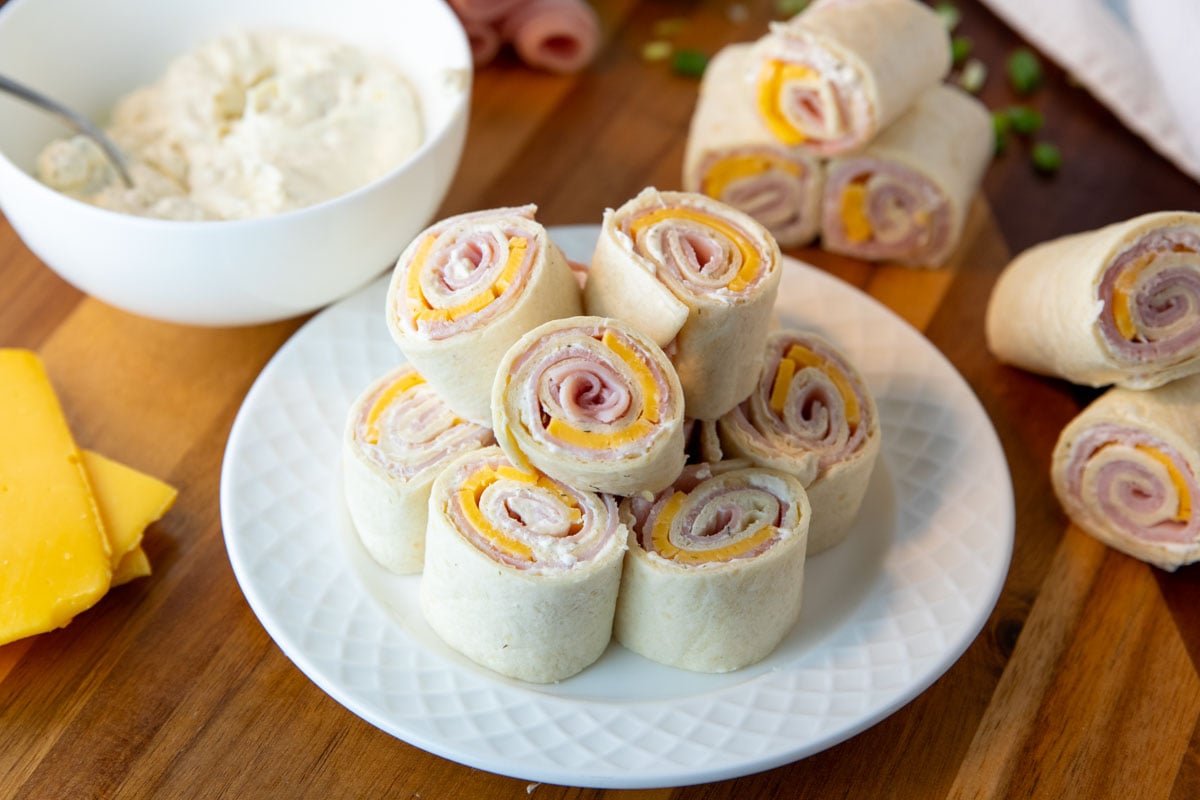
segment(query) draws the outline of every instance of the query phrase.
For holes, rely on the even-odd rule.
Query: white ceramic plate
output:
[[[1014,513],[1010,477],[994,429],[964,380],[925,338],[876,301],[825,273],[790,259],[785,267],[777,308],[784,326],[812,328],[841,345],[863,372],[879,403],[884,445],[861,515],[847,542],[808,561],[802,618],[790,636],[762,663],[725,675],[696,674],[658,665],[613,643],[598,662],[565,682],[541,687],[506,679],[467,661],[442,644],[423,621],[417,602],[418,576],[394,577],[375,565],[357,542],[340,499],[339,461],[343,420],[353,399],[369,382],[402,359],[384,327],[384,279],[317,315],[276,354],[249,392],[226,445],[221,488],[222,521],[230,562],[251,607],[280,648],[323,690],[366,721],[424,750],[477,768],[533,781],[597,787],[636,788],[708,782],[760,771],[816,753],[869,727],[911,700],[951,666],[979,631],[999,596],[1012,552]],[[569,256],[586,262],[598,231],[594,225],[551,230]]]

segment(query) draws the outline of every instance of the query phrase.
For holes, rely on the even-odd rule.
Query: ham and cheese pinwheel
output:
[[[662,350],[644,334],[617,320],[592,317],[578,317],[552,321],[532,330],[510,349],[500,364],[492,394],[493,426],[499,443],[514,464],[533,467],[572,486],[618,495],[658,491],[676,479],[684,464],[683,396],[676,373]]]
[[[430,499],[425,568],[420,587],[420,605],[426,621],[445,643],[479,664],[507,676],[538,683],[558,681],[583,670],[602,654],[610,640],[627,534],[619,520],[614,499],[577,489],[537,473],[516,469],[496,447],[466,453],[448,465],[435,482]]]
[[[620,318],[646,333],[666,350],[675,366],[685,396],[687,416],[699,419],[716,419],[749,395],[758,377],[762,345],[768,332],[781,274],[779,246],[769,232],[752,217],[704,195],[646,189],[615,211],[607,210],[583,295],[587,314]]]
[[[900,116],[922,92],[943,80],[951,66],[949,39],[944,23],[932,9],[917,0],[828,0],[815,4],[785,23],[777,23],[756,43],[754,87],[759,114],[767,128],[784,145],[801,145],[822,156],[836,155],[861,148]]]
[[[620,516],[631,532],[613,632],[622,645],[652,660],[693,671],[727,672],[764,659],[793,627],[800,613],[810,509],[804,488],[794,477],[772,470],[728,464],[690,466],[676,484],[652,499],[639,496],[623,500]]]
[[[1114,384],[1137,389],[1153,388],[1180,377],[1200,372],[1200,212],[1157,212],[1090,232],[1069,236],[1033,247],[1016,258],[1002,273],[993,290],[985,316],[988,347],[999,360],[1022,368],[1091,386]]]
[[[782,330],[769,338],[761,379],[750,397],[716,423],[725,457],[746,458],[759,466],[770,467],[792,474],[806,486],[813,513],[809,534],[809,554],[816,554],[844,540],[860,508],[880,448],[881,434],[876,403],[862,376],[833,344],[811,333]]]
[[[818,234],[823,173],[821,161],[802,148],[780,144],[762,123],[755,111],[753,96],[744,85],[751,45],[732,45],[722,49],[709,64],[702,79],[697,105],[691,121],[684,160],[683,185],[686,191],[703,193],[745,212],[763,224],[782,247],[794,247],[809,243]]]
[[[1082,529],[1106,544],[1169,571],[1200,559],[1200,517],[1195,514],[1200,498],[1200,376],[1193,376],[1146,392],[1114,387],[1095,401],[1064,428],[1054,451],[1051,472],[1054,489],[1065,511]]]
[[[534,218],[535,205],[468,213],[439,222],[418,235],[401,255],[395,267],[387,297],[386,316],[390,333],[405,355],[456,414],[476,423],[489,424],[491,417],[489,402],[495,367],[506,350],[529,329],[548,320],[580,313],[580,288],[565,258]]]
[[[861,151],[829,161],[822,210],[822,247],[827,250],[868,260],[891,260],[915,266],[940,266],[948,259],[960,239],[970,205],[994,150],[993,126],[990,111],[970,94],[945,84],[925,91],[908,111]]]
[[[490,429],[457,418],[416,370],[406,365],[387,373],[364,390],[351,407],[343,436],[343,477],[345,501],[359,537],[368,553],[385,568],[402,575],[422,571],[427,511],[431,485],[443,466],[457,454],[493,443]]]

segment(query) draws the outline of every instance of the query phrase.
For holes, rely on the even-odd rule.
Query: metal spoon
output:
[[[56,116],[78,132],[90,138],[99,146],[109,159],[127,187],[133,187],[133,182],[129,175],[127,162],[122,152],[105,134],[85,117],[42,94],[0,74],[0,90],[39,107]]]

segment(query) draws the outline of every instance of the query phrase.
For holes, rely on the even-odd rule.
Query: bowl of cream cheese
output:
[[[0,9],[0,72],[86,114],[124,151],[133,185],[126,184],[100,149],[39,110],[0,95],[0,208],[23,240],[42,261],[77,288],[126,311],[173,322],[214,326],[257,324],[304,314],[349,294],[389,268],[411,238],[431,221],[456,172],[466,132],[472,73],[470,46],[456,17],[442,0],[249,3],[239,0],[178,4],[144,0],[11,0]]]

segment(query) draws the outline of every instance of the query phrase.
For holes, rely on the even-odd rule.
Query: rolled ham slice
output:
[[[631,533],[617,606],[614,635],[623,646],[655,661],[695,672],[727,672],[758,662],[771,653],[794,626],[800,614],[810,509],[804,489],[795,478],[780,472],[758,468],[726,469],[724,465],[689,467],[678,483],[652,499],[628,498],[621,504],[621,517]]]
[[[398,259],[387,295],[386,317],[389,331],[401,350],[455,413],[470,421],[486,425],[491,421],[490,394],[496,366],[507,349],[527,331],[548,320],[582,313],[579,285],[563,254],[534,219],[535,205],[468,213],[439,222],[417,236]]]
[[[430,499],[425,568],[420,587],[420,606],[427,623],[447,645],[484,667],[523,681],[545,683],[565,679],[592,664],[609,644],[626,542],[626,528],[619,522],[615,501],[514,467],[497,447],[466,453],[448,465],[435,482]]]
[[[1168,571],[1200,559],[1200,519],[1195,512],[1200,496],[1200,376],[1192,376],[1146,392],[1114,387],[1095,401],[1065,427],[1054,450],[1051,473],[1054,489],[1067,515],[1087,533],[1116,549]]]
[[[449,0],[449,3],[462,21],[496,22],[528,2],[528,0]]]
[[[755,45],[753,81],[758,110],[765,125],[782,144],[803,146],[820,155],[831,156],[860,149],[905,112],[922,92],[940,82],[948,74],[951,64],[949,37],[940,16],[918,0],[829,0],[815,4],[785,23],[777,23]]]
[[[760,382],[747,400],[716,422],[723,456],[747,459],[755,465],[777,469],[794,476],[806,487],[812,510],[808,548],[810,556],[844,541],[861,506],[881,444],[879,417],[875,401],[863,377],[838,348],[815,334],[796,331],[780,331],[769,338]]]
[[[594,57],[600,41],[600,26],[596,13],[591,6],[581,0],[528,0],[506,14],[501,23],[501,34],[511,42],[522,60],[531,66],[561,74],[573,73],[585,67]]]
[[[675,371],[663,351],[647,336],[617,320],[588,316],[551,321],[529,332],[510,349],[501,362],[492,393],[493,424],[499,444],[515,465],[532,467],[573,486],[618,495],[660,491],[678,476],[684,465],[683,395]]]
[[[822,247],[827,250],[867,260],[890,260],[914,266],[936,267],[945,264],[959,241],[972,200],[993,154],[994,136],[990,112],[980,101],[953,86],[941,85],[924,92],[913,106],[860,152],[830,160],[822,205]]]
[[[1152,388],[1200,371],[1200,212],[1156,212],[1089,232],[1069,236],[1035,246],[1020,255],[1004,269],[992,292],[985,317],[988,348],[999,360],[1032,371],[1091,386],[1115,385],[1138,389]]]
[[[398,575],[422,571],[428,502],[433,481],[447,463],[461,453],[494,443],[490,429],[463,420],[450,411],[422,376],[412,366],[404,365],[379,378],[362,392],[350,409],[343,437],[343,480],[345,500],[356,531],[367,552],[380,564]]]
[[[699,192],[749,214],[767,228],[781,247],[797,247],[813,240],[819,230],[823,168],[820,160],[803,149],[779,143],[758,117],[753,94],[747,87],[746,78],[752,47],[746,44],[726,46],[710,62],[702,79],[698,100],[690,125],[684,160],[683,185],[688,192]]]
[[[763,344],[767,336],[780,278],[780,249],[771,234],[752,217],[702,194],[646,189],[618,209],[606,211],[584,294],[587,314],[622,319],[648,335],[669,353],[684,391],[687,417],[716,420],[748,395],[757,381]]]

